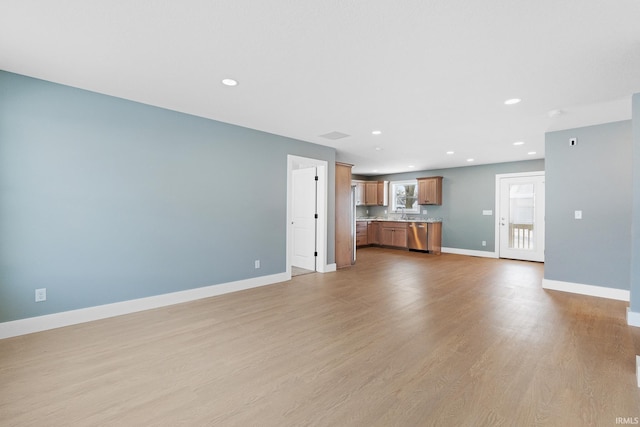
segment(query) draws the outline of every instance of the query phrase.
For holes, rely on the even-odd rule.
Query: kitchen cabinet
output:
[[[434,254],[441,254],[442,228],[442,222],[434,222],[432,223],[428,223],[427,246],[427,251]]]
[[[356,206],[388,206],[388,181],[359,181],[355,180],[351,183],[355,188],[355,196]]]
[[[380,206],[388,206],[388,181],[378,181],[377,184],[377,204]]]
[[[407,223],[401,222],[383,222],[380,226],[380,245],[407,248]]]
[[[378,181],[373,181],[371,182],[365,182],[365,200],[367,206],[373,206],[378,205]]]
[[[353,185],[355,185],[355,202],[356,206],[362,206],[366,205],[366,189],[365,182],[359,181],[355,181],[354,180]]]
[[[380,223],[371,221],[368,224],[367,230],[368,234],[368,244],[371,245],[375,245],[379,244],[379,224]]]
[[[336,162],[335,169],[335,260],[337,268],[350,267],[354,262],[354,247],[355,239],[353,227],[353,207],[351,181],[351,177],[352,165]]]
[[[356,246],[364,246],[370,244],[368,240],[368,225],[367,221],[356,221]]]
[[[418,204],[423,205],[442,205],[442,184],[443,176],[436,176],[434,177],[417,178],[418,186]]]

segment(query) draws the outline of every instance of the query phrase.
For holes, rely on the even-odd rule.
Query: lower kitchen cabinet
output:
[[[407,222],[384,221],[363,221],[356,221],[356,246],[360,247],[364,246],[377,245],[405,249],[409,249],[409,230]],[[429,222],[427,225],[427,236],[426,251],[433,254],[441,254],[442,226],[442,222]]]
[[[379,222],[375,222],[371,221],[373,222],[368,222],[368,244],[371,245],[375,245],[379,244],[379,234],[380,224]]]
[[[364,246],[370,244],[368,237],[368,226],[367,221],[356,221],[356,246]]]
[[[435,254],[441,254],[442,236],[442,222],[434,222],[432,223],[428,223],[427,246],[428,252]]]
[[[403,248],[407,248],[407,223],[401,222],[383,222],[380,226],[380,244],[386,246],[391,246]]]

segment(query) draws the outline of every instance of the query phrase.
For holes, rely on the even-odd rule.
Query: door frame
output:
[[[494,212],[495,226],[494,236],[495,234],[494,253],[496,258],[500,258],[500,183],[501,179],[506,178],[518,178],[540,176],[545,177],[545,170],[542,171],[537,171],[516,173],[498,174],[495,175],[495,208]],[[546,199],[545,204],[546,206]]]
[[[287,198],[286,221],[286,273],[291,279],[292,261],[293,234],[291,228],[292,213],[293,205],[292,189],[293,183],[293,170],[315,167],[319,178],[316,195],[316,205],[319,218],[316,222],[316,250],[318,254],[316,261],[316,271],[321,272],[336,271],[327,264],[328,193],[328,161],[303,157],[288,154],[287,157]]]

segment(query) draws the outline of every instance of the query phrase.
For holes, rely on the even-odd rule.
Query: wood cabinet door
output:
[[[442,237],[442,223],[428,223],[428,236],[427,249],[430,253],[439,254],[441,253]]]
[[[380,244],[383,245],[389,246],[393,246],[393,241],[394,229],[395,228],[382,226],[380,229],[379,240],[380,238]]]
[[[379,224],[376,222],[370,222],[368,225],[368,243],[371,244],[379,244]]]
[[[384,185],[385,187],[385,182],[383,181],[378,181],[377,184],[377,205],[380,206],[384,206],[385,199],[384,194],[385,196],[385,190]]]
[[[366,193],[365,197],[366,205],[370,206],[371,205],[377,205],[378,203],[378,187],[377,182],[367,182],[366,185]]]
[[[392,246],[406,248],[407,246],[407,229],[405,228],[394,228],[393,236],[392,239],[393,239]]]
[[[431,177],[429,178],[422,178],[418,179],[418,204],[423,205],[442,205],[442,177]]]

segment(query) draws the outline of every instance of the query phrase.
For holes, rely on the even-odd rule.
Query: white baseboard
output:
[[[631,326],[633,326],[640,327],[640,313],[631,311],[629,307],[627,310],[627,324]]]
[[[546,279],[542,279],[542,287],[545,289],[567,292],[592,296],[612,299],[630,302],[630,291],[628,290],[619,289],[596,286],[576,283],[559,281]]]
[[[637,370],[637,380],[638,386],[640,389],[640,356],[636,356]]]
[[[462,255],[481,257],[492,258],[498,258],[497,254],[494,252],[482,251],[462,249],[454,248],[450,248],[442,247],[441,250],[442,253],[446,253]]]
[[[318,272],[324,273],[333,272],[337,271],[337,267],[335,263],[331,264],[322,265],[318,268]]]
[[[96,320],[172,305],[196,300],[277,283],[290,280],[291,276],[284,273],[277,274],[187,290],[132,300],[74,310],[35,317],[0,323],[0,339],[53,329]]]

